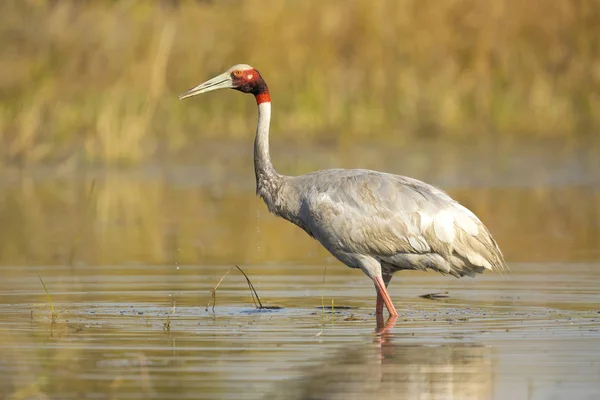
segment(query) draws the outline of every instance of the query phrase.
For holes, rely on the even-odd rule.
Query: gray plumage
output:
[[[266,84],[258,72],[248,65],[241,64],[233,67],[226,72],[184,93],[180,99],[220,88],[231,88],[254,94],[258,105],[258,120],[254,150],[254,160],[258,195],[263,199],[271,212],[297,225],[317,240],[334,256],[349,267],[362,269],[374,282],[378,293],[377,314],[381,313],[384,301],[391,315],[397,315],[386,288],[394,272],[401,270],[432,270],[458,277],[466,275],[472,276],[485,270],[500,270],[506,267],[501,251],[488,230],[476,216],[441,190],[423,182],[402,176],[362,169],[339,169],[323,170],[300,176],[286,176],[278,174],[271,163],[269,148],[269,128],[271,113],[270,97]]]
[[[384,277],[402,269],[424,270],[429,269],[456,276],[473,275],[486,269],[503,269],[504,262],[499,248],[487,229],[475,215],[439,189],[420,181],[406,177],[373,171],[356,169],[351,170],[331,169],[294,177],[272,176],[268,179],[276,184],[259,181],[258,192],[267,204],[271,212],[296,224],[317,240],[334,256],[351,267],[358,268],[366,256],[382,265]],[[264,186],[276,189],[266,194]]]

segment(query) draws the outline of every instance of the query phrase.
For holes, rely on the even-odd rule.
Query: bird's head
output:
[[[258,104],[265,102],[270,101],[269,91],[267,86],[260,74],[255,68],[245,64],[239,64],[232,67],[225,72],[191,89],[179,96],[179,99],[185,99],[200,94],[219,89],[229,88],[238,90],[245,93],[250,93],[255,96]]]

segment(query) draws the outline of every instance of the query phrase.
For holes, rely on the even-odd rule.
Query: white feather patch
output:
[[[471,217],[467,215],[457,214],[455,217],[456,224],[463,230],[468,234],[472,236],[476,236],[479,232],[477,225]]]
[[[418,213],[420,217],[420,228],[423,233],[427,230],[433,221],[433,217],[423,212],[418,212]]]
[[[492,268],[491,264],[482,256],[480,254],[472,252],[470,252],[466,254],[468,260],[474,265],[481,266],[489,270],[493,269]]]
[[[421,237],[416,237],[412,236],[408,238],[409,244],[416,250],[420,252],[428,252],[430,249],[430,247],[425,240]]]
[[[472,211],[465,207],[461,204],[456,202],[455,205],[460,209],[466,213],[468,215],[476,219],[478,219],[474,213]]]
[[[434,229],[435,233],[439,240],[446,243],[452,243],[455,237],[454,224],[454,216],[452,212],[444,210],[440,212],[435,216],[434,223]]]

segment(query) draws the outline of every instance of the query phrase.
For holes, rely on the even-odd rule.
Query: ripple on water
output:
[[[247,268],[263,303],[280,309],[256,310],[243,278],[222,282],[214,311],[206,308],[212,287],[222,274],[222,268],[186,266],[175,274],[160,274],[161,267],[132,267],[125,279],[119,279],[118,268],[91,267],[85,271],[57,269],[45,281],[58,314],[52,324],[49,305],[37,278],[38,269],[25,270],[0,283],[0,350],[1,392],[79,399],[85,392],[99,397],[194,398],[429,398],[436,399],[535,398],[564,397],[573,392],[580,398],[591,398],[600,388],[600,297],[593,289],[599,284],[599,265],[548,266],[527,264],[513,267],[514,274],[505,278],[490,273],[472,280],[457,280],[432,274],[404,274],[390,288],[401,314],[392,330],[376,335],[373,287],[362,275],[343,269],[331,273],[323,284],[322,267],[303,267],[303,276],[265,275],[265,267]],[[448,291],[448,297],[430,301],[419,295]]]

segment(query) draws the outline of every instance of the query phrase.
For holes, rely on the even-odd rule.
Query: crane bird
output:
[[[364,169],[329,169],[298,176],[286,176],[278,173],[272,163],[269,150],[269,130],[271,115],[271,100],[267,84],[256,69],[246,64],[238,64],[221,74],[183,93],[178,99],[183,99],[214,90],[228,88],[254,95],[258,109],[258,118],[254,148],[254,161],[257,195],[263,199],[270,212],[297,225],[318,241],[337,259],[351,268],[359,268],[374,282],[377,293],[376,316],[382,315],[384,303],[391,317],[398,315],[386,288],[397,270],[432,270],[457,277],[472,276],[485,270],[502,270],[506,266],[501,251],[485,225],[469,210],[438,188],[412,178]]]

